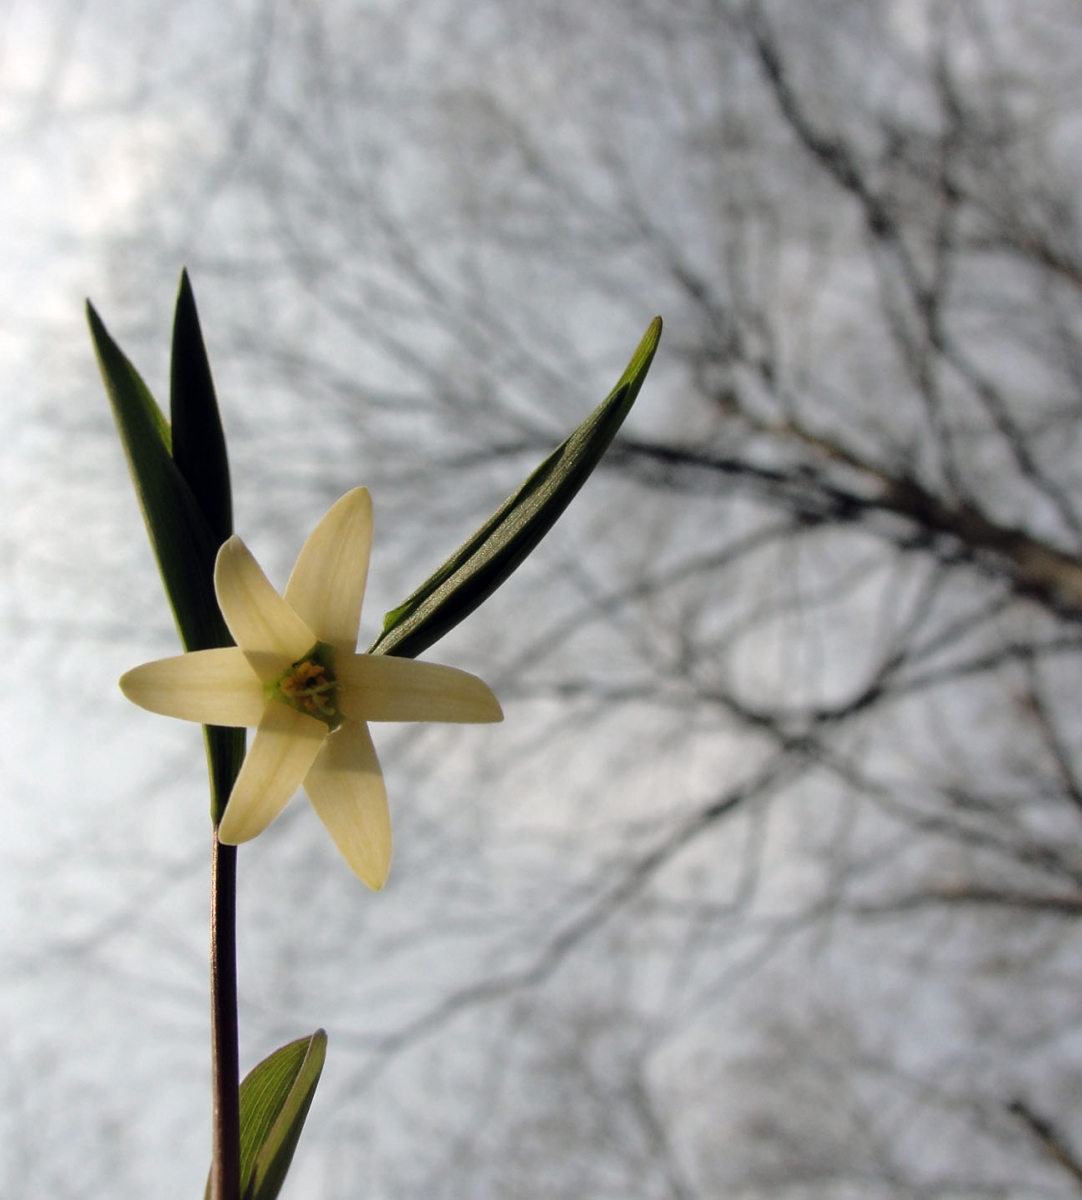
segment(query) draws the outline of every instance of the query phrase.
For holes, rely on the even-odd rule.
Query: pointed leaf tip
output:
[[[219,543],[227,539],[232,532],[232,508],[230,474],[225,439],[209,361],[187,270],[181,274],[175,310],[171,362],[171,390],[170,403],[173,439],[172,456]]]
[[[256,1066],[240,1084],[241,1160],[241,1200],[275,1200],[285,1180],[324,1065],[327,1040],[325,1031],[319,1028],[315,1033],[281,1047]]]
[[[185,648],[193,650],[227,646],[232,643],[213,592],[213,573],[216,551],[231,525],[228,469],[214,395],[194,307],[178,300],[180,333],[174,335],[174,367],[182,363],[180,387],[173,380],[175,427],[171,428],[160,408],[136,370],[107,331],[91,300],[86,300],[86,314],[101,373],[168,598]],[[219,819],[244,753],[244,732],[206,726],[205,731],[212,778],[212,816]],[[182,281],[182,293],[191,294]]]
[[[139,374],[110,335],[91,304],[87,304],[88,321],[104,383],[153,548],[185,649],[198,649],[227,645],[231,642],[213,592],[213,567],[217,544],[212,529],[172,456],[172,433],[164,415]]]
[[[499,588],[540,542],[598,465],[637,397],[653,359],[662,333],[662,318],[654,318],[619,380],[606,398],[557,450],[548,456],[492,516],[403,603],[385,615],[383,631],[370,648],[370,653],[416,657],[457,625]]]

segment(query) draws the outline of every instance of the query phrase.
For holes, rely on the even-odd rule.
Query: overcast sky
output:
[[[653,313],[672,319],[633,427],[747,456],[747,473],[787,463],[810,488],[821,448],[772,439],[794,410],[832,438],[936,481],[944,445],[891,336],[906,337],[905,293],[852,201],[801,149],[744,48],[696,32],[718,5],[629,5],[643,19],[620,24],[611,5],[406,3],[247,4],[0,0],[0,432],[5,646],[0,972],[0,1198],[198,1195],[208,1159],[205,779],[198,731],[127,706],[116,677],[177,647],[91,352],[82,307],[87,295],[164,401],[171,311],[180,267],[190,265],[230,435],[239,530],[279,584],[316,516],[347,486],[374,485],[376,539],[365,632],[607,391]],[[793,514],[754,491],[659,488],[649,475],[600,478],[482,622],[440,646],[460,666],[485,662],[511,699],[499,733],[381,731],[399,848],[388,891],[374,899],[341,866],[305,803],[241,854],[242,1064],[322,1024],[331,1030],[328,1066],[288,1196],[354,1196],[358,1169],[376,1197],[500,1195],[499,1155],[524,1174],[568,1146],[567,1188],[615,1164],[610,1195],[684,1197],[666,1153],[706,1181],[730,1178],[719,1135],[759,1071],[807,1133],[809,1171],[864,1153],[867,1120],[902,1165],[923,1179],[929,1143],[970,1182],[1028,1169],[1034,1196],[1059,1196],[1062,1180],[1001,1112],[1011,1088],[1035,1079],[1077,1114],[1077,975],[1065,926],[935,924],[783,927],[786,916],[832,904],[835,860],[861,880],[967,880],[965,842],[926,845],[812,771],[775,820],[766,802],[689,849],[659,889],[538,985],[448,1018],[397,1059],[377,1039],[437,1007],[461,983],[521,973],[643,851],[765,757],[764,740],[714,703],[720,688],[800,716],[839,699],[895,644],[947,684],[892,725],[836,726],[890,783],[912,770],[922,800],[972,751],[974,790],[1008,788],[1006,829],[1030,831],[1012,807],[1013,739],[1054,775],[1023,735],[1010,667],[951,678],[949,656],[971,653],[960,626],[1009,647],[1044,628],[1002,582],[855,523],[743,557],[732,546]],[[776,3],[808,110],[880,166],[914,246],[930,225],[921,204],[940,117],[930,16],[952,5]],[[1051,479],[1071,482],[1073,292],[958,239],[957,328],[995,365]],[[958,22],[953,67],[979,119],[999,25],[1024,32],[1008,45],[1017,91],[1000,91],[1047,141],[1046,180],[1077,175],[1076,8],[1047,0],[987,6],[988,24]],[[955,371],[946,405],[974,494],[1003,519],[1065,539],[1053,507]],[[764,426],[727,425],[719,332],[743,302],[739,394]],[[1017,963],[1040,974],[1048,1026],[1011,1025]],[[625,1130],[636,1085],[651,1085],[677,1146],[659,1149],[648,1103]],[[791,939],[789,967],[729,1001]],[[1070,826],[1049,783],[1037,833]],[[757,924],[729,923],[731,897],[752,896]],[[614,1105],[607,1090],[632,1060],[646,1064]],[[851,1101],[853,1127],[833,1141],[836,1097]],[[775,1061],[760,1069],[747,1057],[755,1028]],[[949,1125],[987,1082],[972,1125]],[[749,1106],[747,1130],[774,1128]]]

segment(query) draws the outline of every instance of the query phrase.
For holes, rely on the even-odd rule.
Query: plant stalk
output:
[[[240,1173],[239,1061],[236,950],[236,903],[237,847],[220,844],[216,829],[213,835],[211,874],[211,1013],[213,1100],[213,1148],[209,1194],[212,1200],[239,1200]]]

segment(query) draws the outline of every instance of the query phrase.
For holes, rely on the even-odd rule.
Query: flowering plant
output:
[[[236,646],[201,650],[134,668],[119,683],[128,699],[151,711],[211,725],[258,728],[217,829],[220,843],[235,845],[255,837],[271,823],[301,784],[349,866],[371,889],[382,889],[390,866],[391,834],[383,777],[367,726],[367,721],[422,721],[485,722],[502,720],[500,705],[486,685],[471,674],[428,662],[355,653],[372,536],[372,508],[368,490],[359,487],[341,497],[305,542],[283,597],[279,597],[240,538],[232,536],[217,553],[214,591]]]
[[[89,304],[91,338],[185,654],[136,667],[120,680],[124,693],[142,708],[204,725],[211,789],[211,984],[213,1091],[213,1150],[207,1193],[210,1200],[274,1200],[284,1181],[322,1070],[327,1039],[322,1029],[279,1048],[239,1082],[235,914],[237,845],[263,832],[301,785],[352,870],[373,890],[383,887],[391,861],[391,831],[384,781],[367,726],[372,721],[492,722],[503,718],[499,703],[484,682],[466,672],[414,659],[482,604],[533,550],[600,461],[642,387],[660,337],[661,319],[655,319],[611,394],[484,524],[404,601],[385,616],[382,632],[365,654],[356,649],[373,529],[371,497],[365,488],[353,488],[334,504],[305,542],[283,594],[278,595],[242,541],[234,536],[228,460],[217,400],[190,284],[182,274],[173,329],[170,421]],[[245,726],[257,731],[245,754]]]

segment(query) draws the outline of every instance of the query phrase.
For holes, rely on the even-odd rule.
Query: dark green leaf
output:
[[[283,1046],[255,1067],[240,1084],[241,1160],[241,1200],[273,1200],[278,1195],[290,1165],[323,1068],[327,1039],[324,1030],[317,1030],[314,1034]]]
[[[539,466],[493,516],[402,604],[386,615],[383,630],[368,652],[413,657],[426,650],[484,602],[512,573],[536,547],[595,469],[636,399],[656,350],[663,326],[660,317],[653,321],[613,391],[561,446]]]
[[[233,533],[230,477],[225,440],[211,372],[189,278],[186,271],[181,276],[175,312],[171,361],[171,392],[172,458],[186,481],[218,544],[224,542]]]
[[[172,457],[210,527],[215,545],[223,543],[233,533],[231,485],[226,444],[209,362],[188,273],[183,270],[179,286],[174,319],[171,361],[170,404],[172,439]],[[216,824],[222,815],[245,754],[245,733],[241,729],[204,726],[204,730],[211,780],[212,816]]]
[[[88,318],[103,378],[162,578],[184,648],[193,650],[233,644],[214,594],[213,571],[218,547],[231,530],[229,476],[217,407],[187,277],[182,280],[175,331],[172,405],[175,424],[173,431],[137,371],[112,339],[92,306],[87,303]],[[244,756],[244,730],[204,727],[211,781],[211,818],[218,823]],[[211,506],[213,521],[204,513],[201,501]]]
[[[172,459],[170,430],[159,408],[137,371],[111,338],[92,305],[87,304],[88,319],[102,375],[168,597],[185,649],[192,650],[232,644],[213,591],[213,569],[218,543],[191,490]]]

